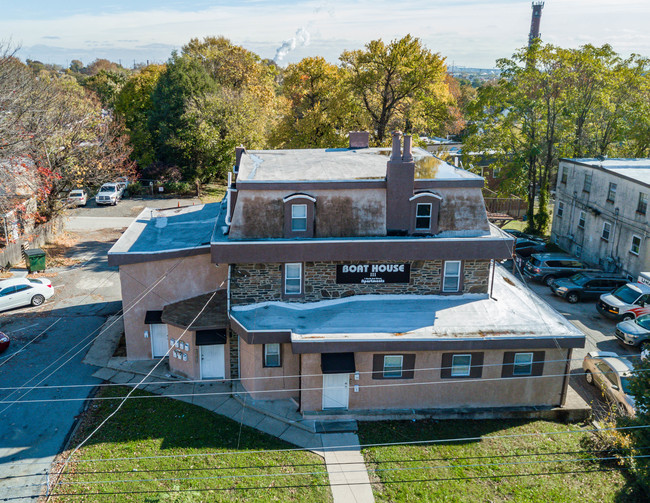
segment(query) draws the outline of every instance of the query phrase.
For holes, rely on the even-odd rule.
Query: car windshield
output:
[[[583,286],[590,278],[587,276],[581,273],[577,273],[569,278],[572,282],[579,286]]]
[[[624,285],[613,292],[612,295],[619,300],[626,304],[633,304],[638,298],[640,294],[637,290],[631,288],[627,285]]]
[[[101,186],[100,192],[114,192],[117,190],[116,186],[103,186],[102,188]]]
[[[634,396],[629,387],[629,379],[628,377],[620,376],[621,383],[623,390],[624,393],[631,396]]]
[[[647,330],[650,330],[650,314],[646,315],[643,315],[636,319],[636,323],[643,328]]]

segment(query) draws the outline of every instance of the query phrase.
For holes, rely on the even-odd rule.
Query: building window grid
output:
[[[648,201],[648,195],[645,193],[640,192],[642,193],[639,193],[639,197],[637,209],[636,212],[645,215],[647,211]]]
[[[564,210],[564,203],[561,201],[559,201],[558,204],[557,212],[557,216],[558,218],[562,218]]]
[[[291,206],[291,228],[292,232],[303,232],[307,230],[307,204],[295,204]]]
[[[533,353],[517,353],[514,355],[513,370],[513,375],[519,376],[530,375],[532,374],[533,357]]]
[[[585,175],[583,189],[584,192],[590,193],[592,182],[593,177],[593,173],[585,173]]]
[[[567,167],[563,166],[562,169],[561,179],[561,183],[566,184],[567,184],[568,176],[568,171]]]
[[[578,224],[579,225],[577,225],[579,229],[583,229],[585,228],[586,220],[586,214],[584,211],[580,211],[579,215]]]
[[[451,373],[451,377],[466,377],[470,376],[471,370],[471,354],[461,354],[452,356]]]
[[[428,231],[431,227],[432,203],[418,203],[416,206],[416,215],[415,230],[423,230]]]
[[[289,263],[285,265],[285,278],[284,293],[287,295],[298,295],[302,293],[302,263]]]
[[[612,224],[609,222],[604,222],[602,231],[601,238],[606,241],[609,241],[610,237]]]
[[[609,186],[607,198],[607,202],[611,202],[611,203],[615,202],[616,192],[617,188],[617,184],[610,181]]]
[[[641,241],[641,237],[636,235],[632,235],[632,241],[631,245],[630,252],[631,253],[635,255],[639,255],[640,251]]]
[[[403,355],[384,355],[383,374],[383,378],[397,378],[402,377],[403,365]]]
[[[280,343],[272,343],[270,344],[264,344],[264,367],[281,367],[280,347]]]
[[[447,261],[444,263],[443,284],[442,291],[446,293],[453,292],[458,292],[460,289],[461,261]]]

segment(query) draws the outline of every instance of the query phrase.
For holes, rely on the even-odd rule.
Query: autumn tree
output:
[[[286,112],[271,137],[272,145],[284,148],[310,148],[343,147],[348,145],[348,131],[353,130],[364,129],[368,126],[364,121],[363,111],[345,83],[346,72],[341,68],[327,62],[321,57],[310,57],[287,67],[282,76],[282,95],[287,101]]]
[[[416,132],[423,130],[433,133],[442,131],[449,118],[449,107],[454,104],[445,79],[446,69],[443,57],[427,49],[418,38],[408,35],[401,39],[394,40],[387,44],[380,40],[370,41],[363,50],[344,51],[340,57],[341,65],[348,73],[347,84],[361,102],[379,144],[383,143],[391,129],[400,129],[406,132]]]

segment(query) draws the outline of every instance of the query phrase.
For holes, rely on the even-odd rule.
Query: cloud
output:
[[[40,38],[46,39],[57,40],[61,38],[62,37],[56,36],[44,36]]]
[[[297,47],[308,46],[310,42],[310,34],[303,26],[296,31],[295,36],[288,40],[284,40],[280,47],[276,49],[276,52],[273,61],[277,63],[283,60],[289,52],[293,51]]]

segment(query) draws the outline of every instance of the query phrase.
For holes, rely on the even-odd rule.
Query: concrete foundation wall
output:
[[[162,310],[165,305],[226,287],[227,265],[216,265],[211,263],[210,254],[206,254],[190,257],[147,262],[120,266],[120,275],[127,353],[127,359],[134,360],[151,358],[151,338],[144,338],[144,332],[151,329],[144,322],[147,310]],[[142,294],[154,284],[157,285],[141,298]],[[160,280],[166,274],[165,279]]]
[[[486,407],[528,407],[532,406],[551,407],[560,405],[562,395],[566,362],[569,349],[545,350],[544,374],[552,377],[501,378],[504,351],[484,351],[484,364],[481,379],[477,380],[464,378],[441,379],[442,352],[415,352],[415,370],[413,379],[372,379],[372,360],[374,354],[397,354],[393,353],[355,353],[355,364],[360,377],[358,381],[350,373],[349,410],[430,409],[456,409]],[[316,375],[302,378],[301,411],[322,411],[322,391],[323,379],[321,374],[320,354],[303,354],[301,375]],[[359,385],[359,392],[354,392],[354,385]],[[529,351],[523,348],[517,352]]]
[[[336,265],[344,262],[305,262],[304,267],[304,296],[294,301],[309,302],[366,294],[418,294],[423,295],[440,294],[443,261],[411,261],[410,283],[368,284],[336,284]],[[231,285],[231,301],[233,305],[282,300],[282,264],[273,263],[269,264],[240,264],[232,266]],[[462,293],[488,293],[490,261],[480,260],[473,260],[463,262],[463,270]],[[395,261],[381,262],[391,264],[404,263]],[[378,262],[366,262],[372,264]]]
[[[296,376],[300,375],[300,356],[292,353],[291,344],[281,344],[281,367],[264,367],[264,347],[260,344],[254,345],[248,344],[240,338],[239,354],[240,358],[241,383],[248,393],[251,399],[258,400],[280,399],[293,398],[298,399],[299,393],[300,379]]]

